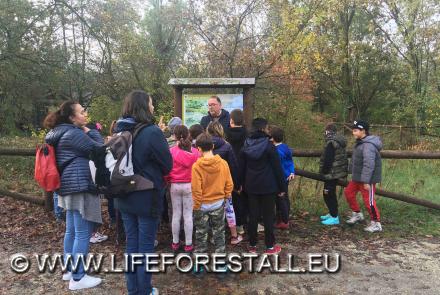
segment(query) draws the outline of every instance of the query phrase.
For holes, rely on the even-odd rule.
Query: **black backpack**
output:
[[[94,162],[97,169],[95,179],[96,184],[99,192],[111,197],[124,197],[130,192],[153,189],[154,185],[152,181],[134,172],[132,153],[133,142],[138,133],[145,127],[149,126],[149,124],[139,124],[131,131],[124,131],[114,134],[108,142],[102,147],[93,151],[91,157]]]

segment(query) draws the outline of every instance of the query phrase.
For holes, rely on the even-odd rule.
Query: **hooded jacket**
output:
[[[357,139],[354,146],[351,164],[352,181],[370,184],[381,183],[381,170],[382,166],[380,152],[383,146],[379,136],[369,135],[362,139]]]
[[[238,158],[241,150],[243,146],[247,136],[247,132],[245,127],[230,127],[229,129],[225,130],[226,139],[231,145],[235,155],[238,160]]]
[[[61,185],[57,193],[62,196],[84,192],[95,193],[97,190],[91,175],[89,163],[89,155],[93,149],[103,146],[103,139],[97,130],[91,130],[86,133],[80,128],[72,124],[59,124],[45,136],[45,142],[55,147],[57,167],[61,177]]]
[[[191,152],[186,151],[182,149],[177,146],[173,146],[170,150],[173,160],[173,167],[168,177],[169,182],[174,183],[191,183],[191,177],[192,165],[197,161],[200,156],[200,154],[196,148],[191,148]]]
[[[193,205],[194,210],[199,210],[202,204],[209,204],[231,196],[233,188],[233,183],[228,164],[218,155],[213,156],[215,157],[207,158],[203,157],[199,158],[192,168],[192,182],[191,182],[194,206]]]
[[[222,109],[219,118],[218,116],[218,120],[219,122],[222,126],[224,130],[225,130],[229,129],[230,125],[230,116],[229,112],[223,109]],[[201,119],[200,123],[205,130],[210,122],[215,120],[216,118],[212,117],[210,113],[208,111],[208,114]]]
[[[348,173],[348,162],[346,150],[347,142],[343,135],[333,134],[326,138],[326,142],[323,153],[320,159],[320,172],[324,177],[327,180],[345,178]]]
[[[214,144],[214,148],[213,152],[215,156],[217,153],[220,157],[228,163],[230,171],[234,184],[234,188],[238,190],[240,186],[239,176],[238,163],[231,145],[222,138],[214,136],[212,138]]]
[[[146,217],[159,217],[163,209],[163,202],[164,176],[169,174],[172,168],[172,159],[167,142],[161,130],[156,125],[152,124],[143,128],[134,139],[132,145],[132,156],[134,172],[150,180],[154,183],[154,189],[150,190],[133,192],[122,198],[115,198],[115,207],[123,212]],[[116,132],[127,131],[132,131],[138,123],[132,118],[128,117],[117,121]]]
[[[292,152],[288,145],[283,143],[275,146],[279,155],[284,174],[285,179],[287,182],[287,177],[295,173],[295,169],[293,159]]]
[[[283,192],[287,193],[287,183],[285,180],[283,171],[278,153],[275,147],[269,139],[268,135],[261,131],[258,131],[250,134],[250,135],[246,140],[240,156],[240,161],[241,177],[243,185],[243,190],[248,193],[257,195],[278,193]]]

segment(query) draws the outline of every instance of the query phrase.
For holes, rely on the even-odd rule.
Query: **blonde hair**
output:
[[[207,132],[212,136],[223,138],[225,137],[224,132],[223,126],[217,121],[211,121],[207,127]]]

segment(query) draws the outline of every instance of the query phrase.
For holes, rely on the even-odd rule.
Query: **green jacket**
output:
[[[320,172],[326,180],[345,178],[348,173],[348,161],[347,157],[346,148],[347,143],[345,137],[337,134],[337,135],[331,137],[326,139],[326,144],[323,152],[320,159]]]

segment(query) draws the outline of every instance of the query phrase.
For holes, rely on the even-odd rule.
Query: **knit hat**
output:
[[[182,125],[182,121],[181,118],[177,117],[172,117],[168,123],[168,128],[172,135],[173,133],[174,135],[174,128],[179,125]]]
[[[354,129],[365,130],[367,133],[369,130],[369,126],[368,122],[361,120],[355,120],[353,123],[353,124],[351,128]]]

